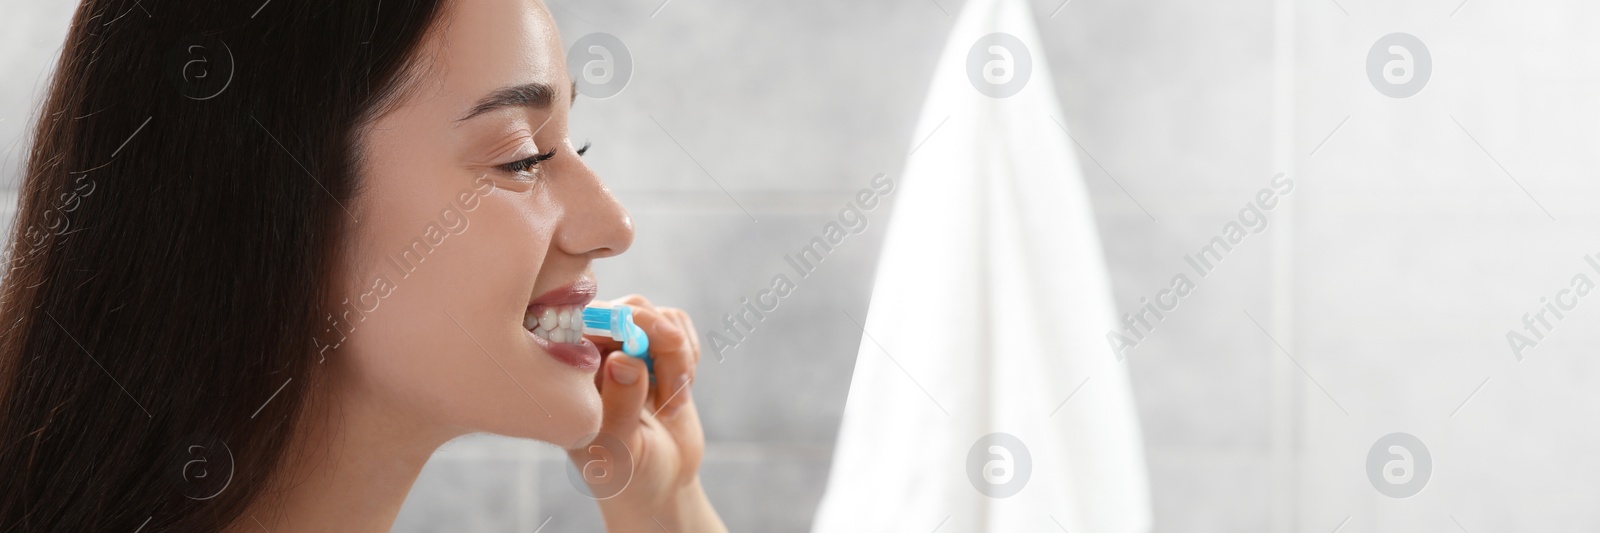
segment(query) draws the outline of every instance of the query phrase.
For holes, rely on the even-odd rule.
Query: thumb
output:
[[[641,423],[642,411],[649,392],[649,383],[646,366],[643,360],[626,355],[619,351],[606,358],[601,396],[603,407],[601,432],[618,438],[625,442],[631,442]]]

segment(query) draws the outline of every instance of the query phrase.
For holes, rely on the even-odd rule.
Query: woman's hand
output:
[[[609,531],[654,531],[662,528],[674,532],[727,530],[706,499],[697,475],[704,448],[704,438],[691,393],[700,352],[699,340],[689,316],[679,309],[655,307],[641,296],[633,295],[612,302],[633,308],[634,322],[646,332],[657,379],[652,383],[643,360],[620,353],[621,343],[606,337],[587,337],[608,355],[596,377],[604,408],[600,437],[584,447],[567,451],[599,503]]]

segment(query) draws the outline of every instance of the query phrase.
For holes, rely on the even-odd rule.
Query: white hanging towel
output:
[[[897,192],[827,486],[812,529],[816,532],[994,532],[1145,533],[1152,522],[1141,435],[1126,371],[1105,338],[1115,328],[1108,277],[1081,171],[1061,114],[1028,3],[1021,0],[968,0],[942,53]]]

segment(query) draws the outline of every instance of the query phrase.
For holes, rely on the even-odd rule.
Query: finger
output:
[[[606,359],[601,397],[603,406],[602,425],[601,432],[615,437],[625,442],[633,442],[633,437],[639,430],[641,419],[640,413],[649,391],[649,381],[646,377],[646,369],[643,361],[615,351]]]
[[[638,294],[630,294],[614,301],[613,303],[619,303],[628,305],[637,308],[647,308],[654,309],[655,307],[652,303],[643,296]]]
[[[701,347],[701,342],[698,334],[688,313],[680,309],[672,308],[667,308],[662,311],[673,319],[682,331],[684,331],[690,343],[690,347],[694,356],[693,358],[696,368],[702,354]]]
[[[679,327],[675,321],[667,316],[664,309],[646,308],[636,308],[634,322],[644,329],[650,340],[649,354],[654,362],[656,381],[656,411],[663,417],[673,415],[688,398],[683,393],[692,381],[695,359],[687,333]]]
[[[656,388],[657,408],[662,416],[670,417],[676,414],[691,398],[689,393],[694,381],[697,359],[696,354],[692,347],[691,334],[682,328],[672,316],[669,309],[659,309],[655,335],[661,339],[656,365],[657,379]]]

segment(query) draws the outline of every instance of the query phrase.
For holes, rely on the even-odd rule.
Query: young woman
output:
[[[240,2],[85,0],[76,13],[34,132],[0,298],[0,531],[386,531],[427,458],[443,442],[473,431],[536,439],[564,446],[592,480],[608,528],[614,531],[714,531],[724,529],[697,481],[703,438],[690,390],[700,349],[688,316],[634,296],[624,299],[650,337],[655,377],[610,340],[581,337],[562,319],[596,295],[591,262],[626,251],[633,236],[628,216],[566,135],[573,95],[556,27],[541,0],[377,0]]]

